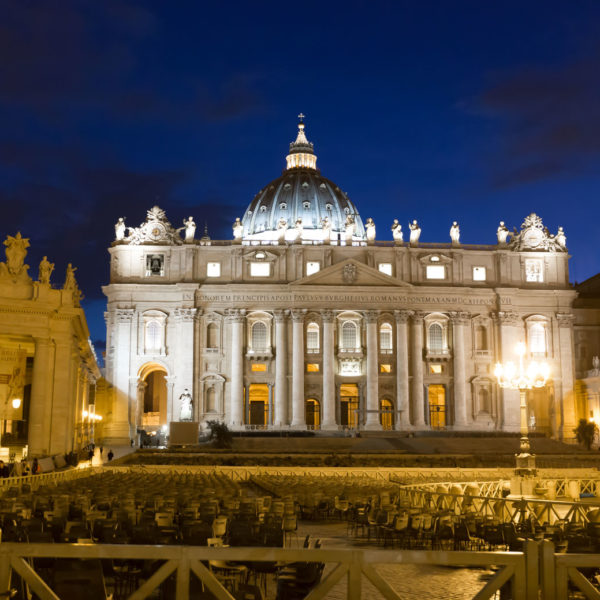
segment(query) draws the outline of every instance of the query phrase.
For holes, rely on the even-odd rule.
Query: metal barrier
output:
[[[475,596],[477,600],[490,599],[507,582],[512,582],[512,600],[533,600],[538,598],[538,545],[529,541],[524,552],[408,551],[337,549],[333,550],[321,549],[296,550],[275,548],[217,548],[182,546],[151,546],[72,544],[0,544],[0,589],[9,589],[11,569],[16,571],[41,600],[61,600],[32,567],[28,559],[35,558],[108,559],[161,560],[165,561],[154,574],[129,596],[129,600],[144,600],[173,573],[176,578],[176,600],[188,600],[190,596],[190,573],[194,574],[219,600],[234,600],[233,596],[201,561],[217,560],[224,561],[288,563],[297,562],[315,562],[335,565],[307,596],[305,600],[315,600],[325,597],[329,591],[345,577],[347,582],[346,599],[360,600],[362,583],[364,577],[388,600],[400,600],[400,596],[376,570],[378,564],[411,564],[471,567],[487,567],[493,565],[500,568]]]

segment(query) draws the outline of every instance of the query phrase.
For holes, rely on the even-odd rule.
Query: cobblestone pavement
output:
[[[484,585],[492,571],[480,569],[451,568],[432,565],[407,565],[379,565],[376,570],[404,600],[471,600]],[[308,533],[314,539],[321,539],[323,548],[379,548],[375,544],[360,540],[354,541],[346,536],[346,523],[332,522],[303,522],[299,524],[297,544],[301,544]],[[378,600],[384,597],[363,576],[362,596],[363,600]],[[346,600],[347,585],[345,576],[329,593],[326,597],[332,600]],[[268,598],[275,598],[275,587],[273,582],[269,582]],[[335,565],[326,565],[323,577],[333,569]],[[291,547],[296,547],[296,541],[292,539]]]

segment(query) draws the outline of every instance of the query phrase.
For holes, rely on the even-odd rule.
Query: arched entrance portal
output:
[[[313,398],[307,398],[305,407],[306,419],[306,424],[308,428],[312,430],[316,430],[320,429],[320,405],[319,401]]]
[[[257,428],[263,428],[267,426],[269,418],[269,389],[267,384],[250,384],[248,392],[248,405],[246,415],[246,423]]]
[[[394,421],[393,404],[391,400],[385,398],[380,400],[380,421],[383,430],[394,430]]]
[[[138,397],[138,422],[145,430],[155,430],[161,426],[167,424],[167,384],[166,380],[167,372],[163,366],[155,363],[144,365],[139,373],[140,387],[140,397]]]

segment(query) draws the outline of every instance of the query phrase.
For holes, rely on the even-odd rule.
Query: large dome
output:
[[[316,166],[316,158],[312,144],[307,141],[304,131],[304,124],[300,122],[297,140],[290,144],[290,153],[287,157],[287,168],[280,177],[271,182],[255,196],[242,218],[244,240],[254,240],[275,241],[284,235],[287,241],[323,241],[323,236],[329,231],[332,242],[339,239],[347,229],[349,223],[354,222],[352,240],[361,241],[365,239],[365,231],[363,223],[354,204],[340,188],[330,180],[322,176]]]

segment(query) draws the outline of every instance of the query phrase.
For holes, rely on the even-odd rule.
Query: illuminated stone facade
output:
[[[326,431],[353,429],[518,431],[519,427],[519,392],[499,389],[492,374],[495,361],[513,360],[516,342],[524,340],[532,357],[549,361],[553,377],[548,387],[530,394],[530,417],[537,430],[568,438],[575,422],[572,304],[576,294],[569,285],[566,240],[562,227],[552,236],[536,215],[529,215],[514,236],[501,222],[492,245],[465,245],[460,242],[460,226],[453,222],[448,243],[422,244],[418,221],[410,221],[405,242],[401,224],[390,219],[392,241],[379,241],[373,220],[363,221],[349,197],[316,169],[316,157],[301,122],[297,140],[291,144],[285,173],[261,190],[233,226],[232,241],[196,240],[191,217],[176,231],[160,208],[152,208],[142,226],[129,229],[121,218],[115,228],[116,238],[111,247],[110,284],[103,288],[108,300],[106,377],[114,387],[113,420],[107,438],[128,440],[138,427],[153,428],[181,419],[183,394],[191,393],[194,421],[221,420],[234,429],[315,429]]]

